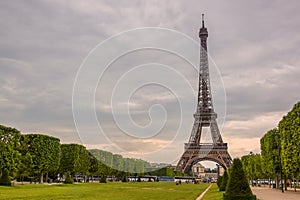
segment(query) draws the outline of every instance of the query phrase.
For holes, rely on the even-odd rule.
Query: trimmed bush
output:
[[[240,159],[236,158],[233,160],[233,164],[231,168],[231,172],[229,178],[226,188],[226,191],[224,195],[224,200],[253,200],[254,198],[248,182],[243,169],[242,164]]]
[[[220,191],[225,191],[226,189],[226,188],[228,181],[228,175],[227,170],[225,170],[222,180],[221,184],[219,188]]]
[[[67,184],[73,184],[73,180],[70,174],[70,172],[68,172],[67,171],[66,176],[64,183]]]
[[[99,182],[102,183],[107,183],[106,178],[107,177],[103,175],[103,177],[102,175]]]
[[[4,169],[2,175],[0,179],[0,185],[9,186],[11,186],[12,185],[10,180],[9,173],[8,169]]]
[[[127,178],[125,177],[123,177],[122,180],[122,182],[128,182]]]
[[[220,190],[221,183],[222,185],[223,176],[219,176],[217,180],[217,185]]]

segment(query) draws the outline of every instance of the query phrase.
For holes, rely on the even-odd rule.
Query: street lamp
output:
[[[274,134],[276,134],[278,138],[277,143],[278,152],[279,160],[279,164],[280,178],[281,182],[280,184],[282,192],[283,194],[284,192],[283,185],[282,174],[282,170],[281,159],[280,144],[280,135],[278,129],[277,129],[276,133]]]

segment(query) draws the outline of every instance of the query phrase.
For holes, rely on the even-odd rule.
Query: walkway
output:
[[[300,198],[300,191],[294,192],[294,190],[289,188],[288,190],[283,193],[278,189],[272,189],[268,187],[251,187],[252,191],[257,197],[260,200],[299,200]]]
[[[196,199],[197,200],[201,200],[205,194],[210,188],[212,185],[211,183],[205,190],[205,191],[200,194]]]

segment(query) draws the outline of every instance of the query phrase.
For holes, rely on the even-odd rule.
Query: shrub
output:
[[[67,184],[73,184],[73,180],[70,174],[70,172],[68,172],[67,171],[66,176],[64,183]]]
[[[122,180],[122,182],[128,182],[127,178],[125,177],[123,177]]]
[[[9,173],[8,169],[4,169],[2,175],[0,179],[0,185],[11,186],[12,185],[10,180]]]
[[[217,180],[217,185],[219,188],[219,190],[222,183],[223,177],[224,176],[219,176]]]
[[[233,160],[233,164],[231,170],[231,171],[228,182],[226,187],[226,191],[224,195],[224,200],[251,200],[253,199],[253,195],[246,177],[240,159],[237,158]]]
[[[107,183],[106,178],[107,177],[103,175],[103,177],[102,175],[99,182],[102,183]]]
[[[225,170],[222,180],[221,184],[219,188],[220,191],[225,191],[226,189],[226,188],[228,181],[228,175],[227,170]]]

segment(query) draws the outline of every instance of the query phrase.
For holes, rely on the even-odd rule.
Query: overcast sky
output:
[[[119,79],[133,67],[154,62],[163,65],[151,65],[148,72],[141,70],[141,74],[158,75],[168,80],[163,71],[159,72],[160,66],[168,66],[178,70],[192,86],[197,91],[197,74],[185,61],[168,53],[151,49],[128,54],[112,64],[98,83],[95,93],[95,109],[98,120],[108,140],[95,139],[100,135],[89,131],[88,117],[86,121],[86,133],[77,133],[72,112],[72,94],[77,72],[84,60],[96,46],[110,37],[128,30],[146,27],[157,27],[171,29],[188,36],[198,42],[198,31],[201,25],[201,14],[205,12],[205,23],[209,31],[208,46],[209,55],[215,64],[210,68],[217,68],[220,72],[211,74],[212,84],[216,83],[213,96],[220,123],[225,117],[225,123],[220,124],[221,133],[224,141],[228,143],[231,156],[236,157],[247,154],[251,151],[259,153],[259,140],[265,132],[277,126],[280,120],[300,98],[299,90],[300,86],[300,26],[299,1],[259,1],[154,1],[65,1],[61,0],[7,1],[1,0],[0,8],[0,124],[15,127],[25,133],[44,133],[60,138],[63,143],[81,142],[89,148],[100,148],[113,151],[112,144],[120,147],[123,151],[116,151],[126,156],[134,156],[154,162],[175,162],[183,151],[183,143],[187,141],[192,129],[195,106],[195,97],[189,93],[174,94],[166,88],[153,84],[146,87],[138,88],[128,103],[132,120],[139,126],[145,126],[166,121],[158,137],[154,134],[156,126],[144,135],[135,135],[134,131],[125,137],[119,135],[125,131],[117,129],[109,109],[114,109],[109,95],[116,86],[126,86],[118,90],[125,92],[129,88],[131,83],[117,85]],[[172,144],[181,117],[178,98],[182,98],[189,114],[184,112],[181,136]],[[170,37],[166,44],[172,43],[180,46],[180,41]],[[155,149],[165,149],[165,154],[155,153],[146,154]],[[133,42],[127,39],[123,45],[117,44],[112,48],[127,46]],[[188,90],[184,84],[177,87],[182,91]],[[81,110],[86,110],[83,97]],[[142,39],[147,40],[150,35],[144,34]],[[138,68],[134,77],[140,77]],[[217,83],[223,83],[221,91]],[[82,88],[90,89],[88,84]],[[117,101],[122,97],[116,96]],[[224,98],[226,110],[223,105]],[[126,82],[126,77],[121,80]]]

